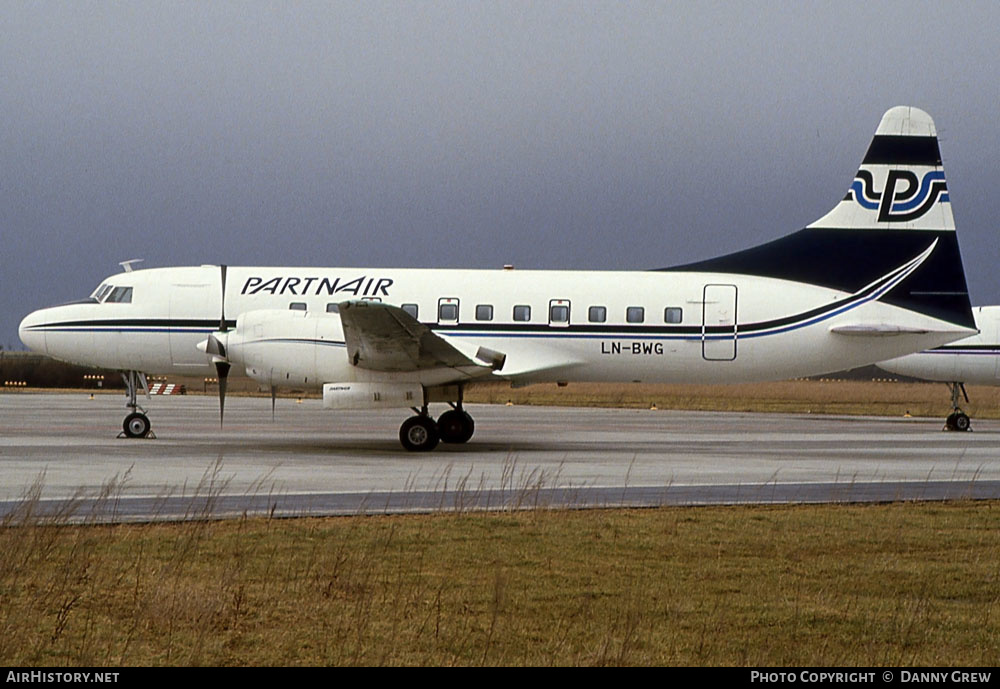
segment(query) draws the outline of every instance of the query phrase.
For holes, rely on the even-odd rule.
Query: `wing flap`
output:
[[[502,354],[491,351],[492,357],[477,360],[478,354],[471,356],[465,354],[397,306],[371,301],[347,301],[339,305],[348,355],[354,365],[374,371],[391,372],[402,372],[442,368],[481,368],[486,374],[494,369],[498,358],[502,367]]]

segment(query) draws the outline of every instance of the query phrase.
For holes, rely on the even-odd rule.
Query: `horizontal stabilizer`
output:
[[[891,324],[848,324],[846,325],[838,325],[830,327],[829,332],[843,335],[854,336],[880,337],[902,335],[918,335],[942,333],[951,334],[974,334],[975,331],[966,329],[936,330],[908,327]]]

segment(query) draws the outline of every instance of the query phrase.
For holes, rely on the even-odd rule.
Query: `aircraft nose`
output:
[[[35,311],[26,316],[21,322],[19,326],[19,337],[23,344],[33,351],[41,353],[47,353],[45,330],[41,327],[45,324],[45,319],[41,311]]]

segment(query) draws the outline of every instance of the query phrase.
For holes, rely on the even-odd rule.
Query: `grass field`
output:
[[[216,521],[205,519],[169,524],[69,525],[65,519],[48,522],[32,516],[33,500],[27,498],[20,513],[0,524],[0,662],[9,666],[256,665],[869,665],[873,666],[996,665],[1000,659],[1000,502],[678,508],[411,515],[317,519]],[[640,407],[940,415],[949,409],[945,385],[860,382],[792,381],[746,386],[535,386],[519,389],[486,386],[473,389],[469,401]],[[996,388],[969,388],[973,418],[1000,418],[1000,397]]]
[[[637,510],[446,514],[282,520],[193,521],[180,524],[47,526],[29,518],[0,530],[0,663],[7,665],[533,665],[996,665],[1000,652],[1000,503],[984,503],[672,508]]]

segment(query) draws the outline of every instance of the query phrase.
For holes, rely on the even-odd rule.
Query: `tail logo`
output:
[[[873,176],[870,171],[862,169],[857,174],[847,196],[868,210],[878,210],[878,222],[903,222],[915,220],[926,214],[939,200],[943,203],[949,201],[943,170],[933,170],[925,173],[920,180],[915,173],[909,170],[889,170],[884,189],[881,193],[876,191]]]

